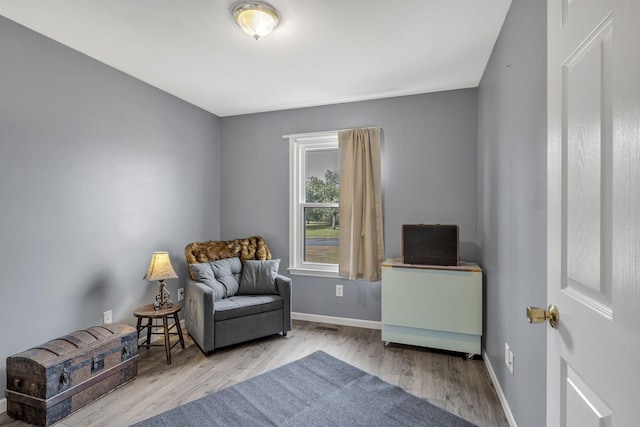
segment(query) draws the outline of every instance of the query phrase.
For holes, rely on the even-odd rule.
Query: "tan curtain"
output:
[[[339,131],[340,171],[339,202],[340,240],[339,245],[339,275],[353,280],[360,278],[369,281],[380,280],[383,257],[383,231],[381,181],[381,133],[379,128],[367,128]]]

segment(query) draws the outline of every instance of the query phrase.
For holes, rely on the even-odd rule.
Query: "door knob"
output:
[[[527,307],[527,318],[529,323],[541,323],[545,321],[545,320],[549,320],[550,326],[555,329],[559,328],[558,327],[559,321],[559,317],[560,317],[558,308],[554,304],[550,304],[547,310],[536,307]]]

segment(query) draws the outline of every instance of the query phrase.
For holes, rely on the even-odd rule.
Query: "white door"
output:
[[[548,302],[559,308],[559,322],[557,330],[547,326],[547,426],[606,426],[627,427],[640,426],[640,0],[548,0]]]

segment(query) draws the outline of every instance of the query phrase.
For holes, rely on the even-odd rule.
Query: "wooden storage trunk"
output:
[[[102,326],[96,326],[67,335],[7,358],[6,364],[7,372],[7,411],[10,416],[36,425],[49,426],[137,376],[138,346],[136,328],[123,324],[109,324]]]

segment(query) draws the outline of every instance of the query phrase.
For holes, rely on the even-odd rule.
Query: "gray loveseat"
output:
[[[228,241],[191,242],[185,249],[190,274],[185,287],[185,319],[187,332],[204,353],[208,354],[219,348],[246,341],[279,333],[285,336],[291,329],[291,279],[278,274],[279,260],[273,260],[265,241],[260,236]]]

